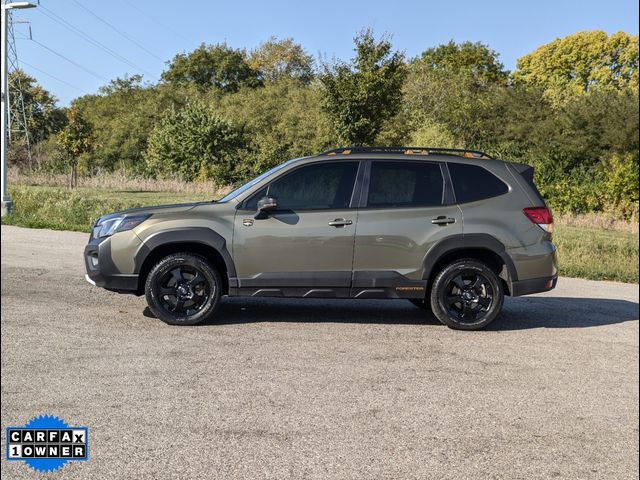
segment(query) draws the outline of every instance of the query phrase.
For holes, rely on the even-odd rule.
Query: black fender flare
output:
[[[503,243],[491,235],[482,233],[475,234],[459,234],[446,237],[438,241],[428,250],[423,263],[423,273],[422,278],[426,280],[430,278],[434,267],[439,260],[445,255],[457,250],[470,249],[480,249],[487,250],[498,255],[502,260],[505,263],[509,277],[507,280],[510,284],[518,280],[517,272],[512,259],[507,253]]]
[[[158,232],[151,235],[144,240],[138,248],[135,255],[135,273],[140,273],[143,264],[150,253],[158,247],[178,243],[198,243],[209,247],[218,252],[224,261],[228,276],[230,281],[237,277],[234,263],[230,253],[227,248],[225,239],[221,235],[209,228],[205,227],[181,227],[179,228],[169,229]]]

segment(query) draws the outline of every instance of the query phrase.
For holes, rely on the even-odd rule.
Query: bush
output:
[[[152,176],[163,179],[178,177],[185,181],[204,180],[212,180],[220,184],[232,183],[237,177],[234,157],[243,146],[241,134],[228,122],[216,114],[212,108],[203,102],[194,102],[177,111],[173,110],[167,112],[157,127],[152,130],[148,140],[148,145],[145,155],[146,170]]]
[[[628,154],[623,156],[614,154],[603,162],[602,166],[604,210],[615,213],[626,219],[638,220],[639,184],[639,176],[638,159],[631,154]]]

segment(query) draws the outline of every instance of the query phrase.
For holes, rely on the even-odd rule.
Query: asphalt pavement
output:
[[[526,479],[538,478],[621,479],[638,478],[638,285],[561,278],[554,292],[506,300],[504,312],[486,331],[454,332],[407,301],[224,299],[215,322],[195,327],[170,327],[149,315],[144,298],[108,292],[85,283],[82,251],[89,235],[1,226],[1,359],[2,479],[38,477],[22,462],[5,462],[5,426],[22,425],[40,413],[59,416],[69,424],[89,427],[89,461],[69,463],[49,478],[75,479],[254,478],[373,478]]]

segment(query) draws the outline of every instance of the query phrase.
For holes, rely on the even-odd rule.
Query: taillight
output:
[[[549,208],[545,207],[529,207],[524,209],[523,208],[523,213],[534,223],[544,230],[550,233],[553,231],[553,219],[552,214]]]

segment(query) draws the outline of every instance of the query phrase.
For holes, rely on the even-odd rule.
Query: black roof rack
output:
[[[492,159],[492,157],[483,152],[475,150],[448,148],[418,147],[345,147],[338,148],[321,153],[320,155],[333,155],[342,154],[344,155],[360,153],[392,153],[410,155],[450,154],[461,156],[468,158],[487,159]]]

